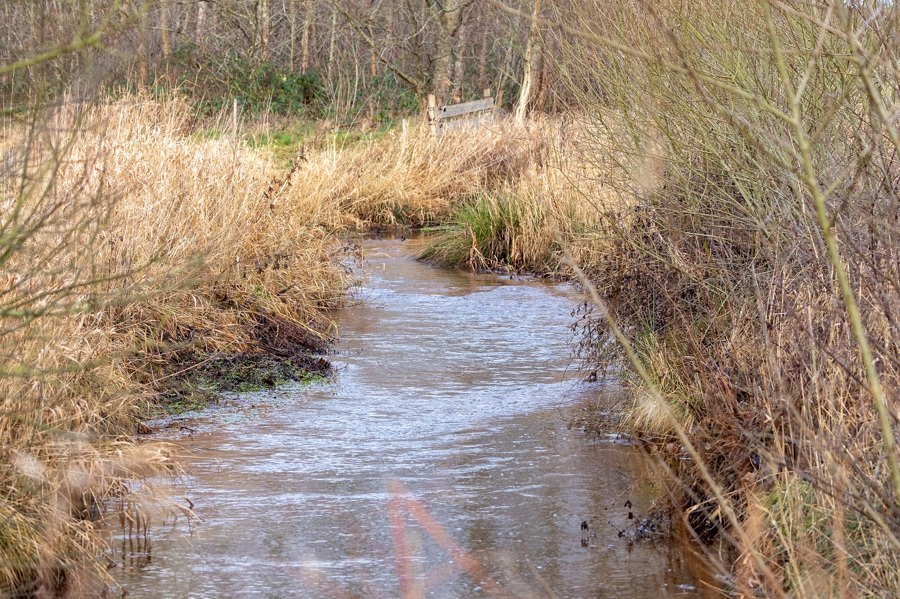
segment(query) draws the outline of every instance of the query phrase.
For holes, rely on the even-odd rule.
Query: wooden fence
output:
[[[432,134],[439,135],[448,130],[458,130],[476,128],[479,124],[493,120],[494,100],[489,89],[484,91],[484,97],[478,100],[452,105],[437,107],[435,95],[429,95],[427,114],[429,124]]]

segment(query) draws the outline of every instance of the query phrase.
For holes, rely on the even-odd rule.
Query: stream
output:
[[[196,518],[154,516],[148,542],[136,544],[124,535],[116,539],[113,575],[128,597],[272,597],[624,597],[652,599],[701,596],[698,569],[681,544],[669,541],[632,541],[619,534],[644,516],[659,490],[647,479],[644,458],[635,447],[612,436],[593,439],[568,423],[605,391],[601,383],[585,383],[572,364],[569,327],[578,295],[571,287],[435,268],[410,259],[420,241],[365,241],[366,272],[359,303],[335,315],[341,340],[331,357],[336,371],[332,381],[229,397],[225,404],[181,417],[162,436],[187,453],[186,472],[168,491],[191,501]]]

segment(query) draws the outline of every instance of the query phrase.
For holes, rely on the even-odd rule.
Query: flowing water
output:
[[[619,534],[644,515],[653,494],[638,450],[614,438],[592,439],[566,426],[572,415],[602,392],[602,386],[581,381],[570,368],[569,325],[577,296],[571,288],[432,268],[409,259],[416,241],[367,241],[367,273],[362,304],[342,310],[336,317],[342,339],[333,358],[337,376],[330,382],[242,396],[231,403],[176,421],[169,436],[189,452],[188,472],[175,491],[192,501],[197,520],[189,524],[184,517],[153,523],[150,545],[136,545],[125,538],[115,555],[117,579],[129,597],[626,597],[659,599],[700,594],[691,563],[678,543],[631,541]]]

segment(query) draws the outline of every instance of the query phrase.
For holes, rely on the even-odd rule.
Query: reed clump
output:
[[[304,213],[317,215],[329,226],[364,228],[371,226],[423,226],[444,222],[457,204],[485,192],[500,189],[523,178],[534,161],[533,147],[517,143],[518,139],[509,135],[509,127],[501,123],[472,132],[434,136],[419,122],[406,130],[394,129],[380,139],[361,142],[346,148],[319,143],[306,150],[291,175],[291,186],[284,201],[304,205]]]
[[[453,203],[439,221],[443,230],[421,253],[420,258],[444,267],[463,267],[478,270],[498,270],[535,273],[541,275],[569,277],[571,273],[565,263],[565,255],[579,259],[582,253],[594,251],[599,243],[601,205],[620,204],[623,198],[615,195],[615,190],[600,183],[605,172],[597,171],[597,165],[582,162],[574,150],[572,124],[564,118],[549,118],[530,123],[527,128],[508,123],[502,130],[528,157],[525,168],[517,177],[504,180],[500,186],[483,187]]]
[[[894,41],[900,16],[895,5],[833,2],[753,2],[736,4],[711,0],[699,3],[587,2],[569,20],[580,43],[566,46],[572,88],[584,106],[581,150],[585,161],[603,162],[616,174],[607,182],[635,201],[602,209],[603,250],[583,253],[580,263],[598,296],[583,329],[585,354],[602,363],[614,352],[626,363],[636,399],[630,410],[630,427],[654,449],[673,476],[672,499],[699,541],[721,543],[707,555],[723,582],[741,596],[887,596],[897,591],[900,566],[900,486],[897,479],[898,355],[900,199],[896,191],[898,138],[893,88],[898,74]],[[596,87],[581,85],[599,62],[606,67]],[[618,352],[607,341],[616,336]]]

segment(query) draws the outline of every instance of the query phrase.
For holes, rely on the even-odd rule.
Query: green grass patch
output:
[[[339,151],[345,150],[361,143],[371,142],[382,138],[396,127],[396,123],[388,122],[383,124],[377,129],[364,132],[354,128],[323,129],[322,124],[314,121],[303,121],[286,128],[269,131],[257,131],[245,133],[242,137],[249,147],[268,149],[272,151],[278,164],[286,168],[292,168],[307,150],[314,150],[326,148],[333,148]],[[212,129],[196,134],[201,139],[217,139],[222,133]]]
[[[442,234],[420,254],[419,258],[443,267],[470,267],[477,270],[501,268],[510,266],[513,240],[519,225],[519,211],[516,201],[505,195],[497,198],[480,196],[459,206]]]
[[[461,204],[456,208],[449,223],[432,229],[439,231],[432,243],[421,252],[418,258],[442,267],[466,267],[476,270],[496,270],[543,273],[557,272],[559,268],[558,244],[553,234],[548,213],[534,198],[510,193],[480,195]]]

